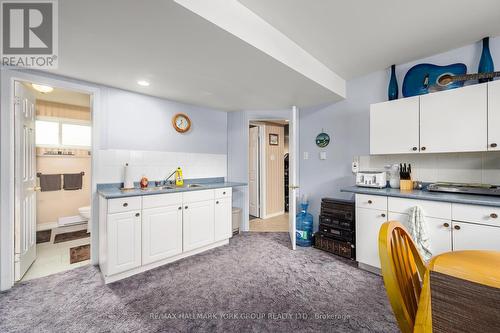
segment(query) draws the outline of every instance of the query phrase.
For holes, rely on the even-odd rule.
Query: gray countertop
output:
[[[98,184],[97,189],[98,194],[107,199],[119,198],[137,196],[153,195],[158,194],[170,193],[187,192],[205,190],[221,188],[232,187],[246,186],[246,183],[236,182],[226,182],[221,178],[216,178],[212,179],[195,179],[185,180],[185,185],[194,183],[202,185],[201,187],[191,188],[186,186],[180,187],[175,187],[171,189],[165,189],[150,191],[141,190],[139,187],[129,190],[124,191],[120,190],[121,184],[116,183],[112,184]],[[149,182],[153,184],[155,182]]]
[[[352,186],[350,187],[342,188],[341,191],[362,194],[375,195],[404,198],[413,199],[447,202],[478,205],[500,207],[500,197],[492,196],[487,196],[468,194],[442,193],[443,192],[431,192],[424,190],[414,190],[410,192],[400,190],[400,189],[385,188],[381,189]]]

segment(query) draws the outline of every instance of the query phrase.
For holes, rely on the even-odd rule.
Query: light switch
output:
[[[303,158],[304,160],[308,160],[309,156],[309,153],[308,152],[304,152],[303,154]]]
[[[320,160],[326,160],[327,158],[326,152],[320,152]]]

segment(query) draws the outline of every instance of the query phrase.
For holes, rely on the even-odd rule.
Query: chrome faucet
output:
[[[176,173],[177,169],[173,171],[164,181],[165,184],[169,183],[169,179]],[[173,184],[174,182],[175,181],[170,181],[170,184]]]

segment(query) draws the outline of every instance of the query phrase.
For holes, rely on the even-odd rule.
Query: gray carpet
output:
[[[0,294],[0,332],[221,332],[398,332],[395,320],[386,297],[381,278],[353,267],[351,263],[312,248],[299,248],[294,252],[289,249],[290,242],[287,233],[246,233],[232,238],[229,245],[104,286],[98,268],[89,266],[43,278],[20,283],[10,290]]]

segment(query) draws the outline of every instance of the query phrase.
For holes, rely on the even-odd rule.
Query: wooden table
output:
[[[415,323],[414,332],[436,333],[443,332],[500,332],[500,252],[490,251],[457,251],[442,254],[433,258],[429,264],[429,269],[424,279],[423,286]]]

